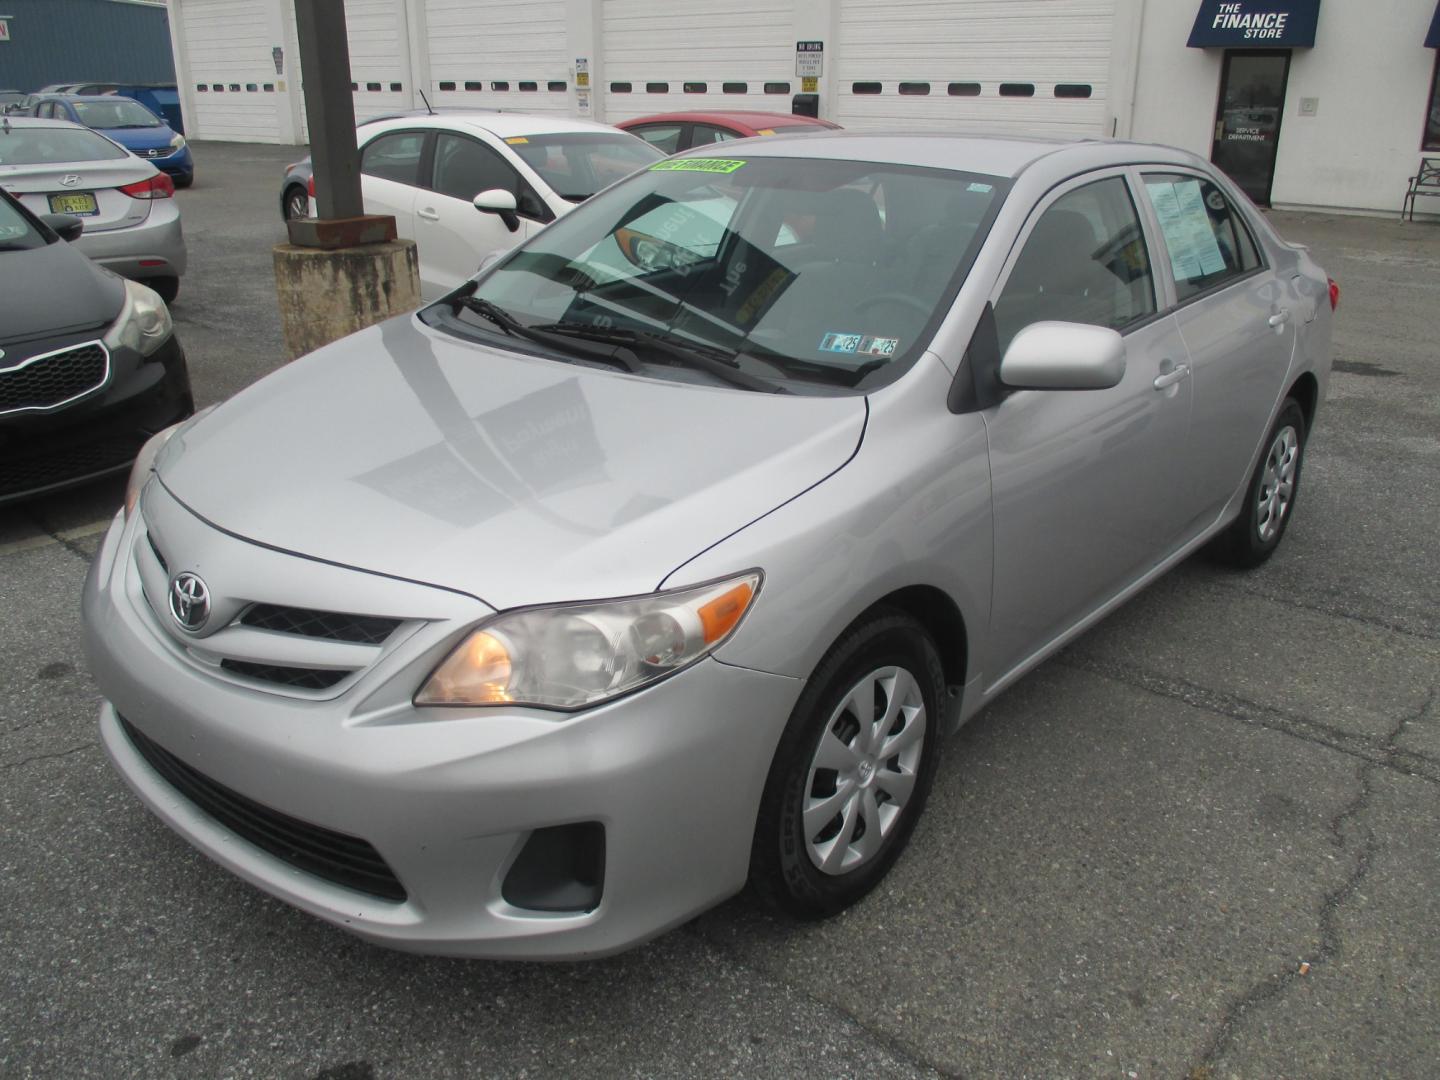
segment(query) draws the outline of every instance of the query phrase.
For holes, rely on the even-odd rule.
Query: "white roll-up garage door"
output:
[[[1080,135],[1109,135],[1104,124],[1116,0],[842,0],[834,73],[837,82],[836,121],[848,128],[875,130],[959,130]]]
[[[602,5],[603,81],[604,120],[609,123],[650,113],[713,109],[762,109],[789,113],[792,93],[800,88],[794,73],[794,3],[789,0],[608,0]]]
[[[357,121],[373,116],[412,108],[412,88],[409,84],[407,39],[403,0],[346,0],[345,7],[355,114]]]
[[[564,3],[560,0],[425,0],[431,86],[426,88],[433,105],[470,106],[566,116],[572,112]]]
[[[279,141],[276,77],[264,0],[187,0],[178,7],[193,105],[192,115],[186,117],[188,136],[201,139],[273,142]]]

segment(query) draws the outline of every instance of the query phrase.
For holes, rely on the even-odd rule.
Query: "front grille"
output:
[[[186,764],[147,737],[121,716],[120,723],[135,749],[165,781],[215,821],[257,847],[292,866],[340,886],[386,900],[400,902],[407,900],[407,891],[375,848],[368,841],[293,818],[248,798],[220,784]]]
[[[250,662],[231,659],[224,659],[221,664],[222,669],[257,680],[300,689],[321,690],[330,688],[351,674],[350,670],[308,668]]]
[[[297,608],[258,602],[246,611],[240,621],[244,625],[275,632],[338,641],[374,645],[383,643],[399,625],[402,620]]]
[[[0,415],[21,411],[49,409],[75,400],[103,386],[108,378],[109,363],[107,350],[98,341],[34,357],[10,368],[0,370]]]
[[[86,441],[82,433],[76,433],[76,445],[30,453],[0,451],[0,497],[42,489],[71,480],[121,468],[133,461],[145,439],[145,435],[124,435]]]
[[[168,575],[168,563],[151,535],[147,531],[146,538],[153,554],[162,571]]]

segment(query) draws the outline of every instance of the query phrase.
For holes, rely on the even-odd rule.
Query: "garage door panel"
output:
[[[794,4],[772,0],[728,0],[723,4],[705,0],[609,0],[603,5],[604,95],[606,121],[613,122],[650,113],[700,109],[768,109],[789,112],[790,93],[764,94],[765,83],[783,82],[798,90],[794,73]],[[745,94],[724,94],[723,83],[743,82],[748,86]],[[668,93],[648,93],[647,83],[668,83]],[[632,93],[615,93],[609,88],[615,83],[630,83]],[[703,93],[684,93],[685,83],[706,85]]]
[[[1061,3],[1045,0],[843,0],[834,65],[837,123],[859,129],[1006,131],[1045,134],[1097,135],[1105,133],[1107,85],[1113,36],[1114,0]],[[1056,96],[1056,84],[1077,84],[1089,88],[1089,96]],[[1002,96],[1001,83],[1033,86],[1033,96]],[[980,84],[979,95],[950,95],[950,83]],[[899,84],[929,84],[929,94],[901,94]],[[865,87],[879,93],[855,93],[857,83]]]
[[[433,104],[503,109],[557,115],[572,113],[564,4],[558,0],[425,0],[431,85],[427,90]],[[535,83],[535,91],[520,90],[520,82]],[[564,89],[549,89],[551,83],[563,84]],[[496,83],[509,84],[507,89],[496,88]]]

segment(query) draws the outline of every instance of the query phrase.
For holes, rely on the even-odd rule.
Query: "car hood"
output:
[[[0,253],[0,335],[0,339],[8,342],[106,326],[116,318],[124,302],[124,287],[119,278],[99,270],[90,260],[62,240],[38,248]]]
[[[175,134],[169,127],[163,126],[152,128],[135,128],[97,129],[102,134],[132,151],[144,151],[152,149],[168,148]]]
[[[689,558],[827,477],[854,456],[867,415],[864,398],[776,395],[651,379],[508,352],[448,336],[409,316],[372,327],[296,361],[241,393],[171,440],[160,457],[159,479],[176,498],[209,522],[240,537],[314,558],[467,592],[496,608],[647,593]]]

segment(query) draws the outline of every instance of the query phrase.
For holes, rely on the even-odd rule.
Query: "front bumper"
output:
[[[177,277],[185,274],[188,258],[181,225],[180,213],[173,199],[153,199],[146,220],[132,226],[83,234],[71,243],[91,259],[124,277],[140,281],[160,277]]]
[[[111,351],[111,375],[103,389],[77,402],[46,414],[24,413],[0,417],[0,504],[81,484],[128,469],[148,436],[190,415],[194,411],[186,359],[178,340],[173,336],[149,359],[122,348]],[[72,344],[69,338],[92,338],[100,335],[91,333],[61,338],[42,347],[47,350]]]
[[[707,661],[627,698],[572,716],[533,710],[415,709],[409,700],[418,682],[488,608],[464,597],[264,550],[192,520],[178,522],[176,504],[152,483],[141,513],[113,525],[87,579],[83,603],[87,652],[106,701],[99,716],[105,749],[127,782],[158,816],[213,859],[269,893],[376,943],[413,951],[496,958],[572,958],[616,952],[673,926],[739,890],[746,880],[756,811],[774,747],[800,689],[799,681]],[[271,583],[291,576],[325,592],[340,586],[352,605],[365,598],[432,614],[381,660],[332,696],[298,696],[239,685],[187,660],[187,645],[161,623],[144,597],[139,559],[147,559],[147,514],[156,507],[165,524],[169,574],[196,564],[174,553],[204,549],[206,579],[223,594],[237,572]],[[403,902],[384,900],[298,869],[232,832],[175,789],[138,751],[119,716],[192,770],[265,808],[372,844],[405,888]],[[598,905],[588,911],[536,911],[513,906],[501,893],[507,873],[535,829],[594,822],[604,828],[604,881]]]

